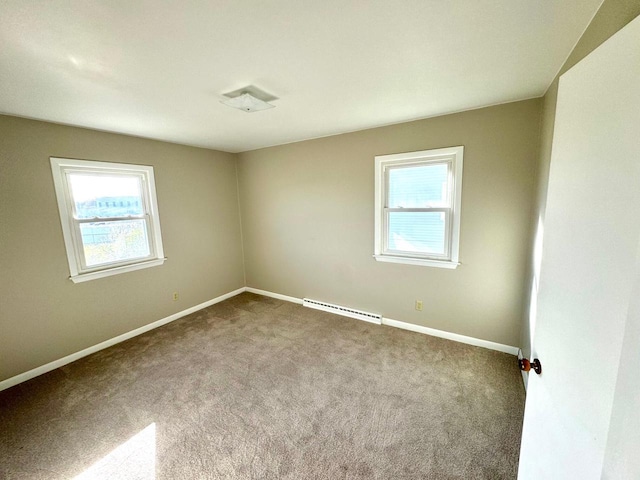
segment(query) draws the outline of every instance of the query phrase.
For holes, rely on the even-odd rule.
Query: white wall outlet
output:
[[[421,300],[416,300],[415,303],[415,309],[418,311],[422,311],[423,309],[423,301]]]
[[[173,292],[173,301],[177,301],[179,298],[179,293],[177,292]]]

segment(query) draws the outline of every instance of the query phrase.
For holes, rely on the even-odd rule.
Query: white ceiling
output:
[[[3,0],[0,4],[0,112],[9,114],[235,152],[367,128],[543,95],[603,0],[225,0],[108,0],[75,0],[42,2]],[[277,108],[247,114],[218,103],[223,93],[251,84],[274,95]]]

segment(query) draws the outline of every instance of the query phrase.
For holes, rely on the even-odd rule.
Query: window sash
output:
[[[383,237],[383,254],[395,255],[402,256],[428,259],[429,258],[441,260],[451,260],[451,227],[452,223],[451,219],[453,212],[453,208],[384,208],[383,223],[384,234]],[[414,213],[412,212],[421,213],[419,212],[430,213],[444,213],[445,217],[444,240],[443,238],[444,252],[441,254],[432,252],[416,251],[412,251],[393,249],[389,247],[390,240],[389,217],[389,213]]]
[[[391,188],[390,181],[390,172],[393,170],[412,168],[423,166],[447,165],[447,188],[446,197],[444,203],[437,206],[429,207],[417,207],[420,208],[452,208],[453,200],[454,183],[453,172],[453,159],[439,159],[431,159],[427,160],[423,159],[412,162],[403,163],[398,165],[386,165],[384,168],[384,208],[389,208],[389,197]]]
[[[111,170],[107,171],[89,167],[82,168],[74,167],[73,168],[63,167],[64,171],[65,185],[66,195],[69,200],[68,206],[74,219],[79,220],[85,220],[79,218],[71,184],[70,177],[74,174],[80,174],[98,176],[111,177],[136,178],[140,184],[142,215],[150,216],[151,212],[147,175],[145,172],[138,172]],[[93,217],[94,219],[105,220],[121,218],[124,217],[114,217],[106,216],[104,217]],[[132,216],[134,219],[136,216]]]
[[[145,214],[141,215],[133,215],[118,217],[103,217],[81,218],[73,218],[73,220],[80,224],[84,223],[107,222],[128,220],[132,220],[149,218],[149,215]]]
[[[87,223],[96,223],[96,220],[83,219],[79,220],[73,219],[73,239],[76,246],[75,250],[80,271],[79,273],[86,273],[104,270],[110,268],[130,265],[157,258],[151,219],[146,215],[139,218],[128,218],[110,219],[106,220],[102,218],[97,220],[102,223],[110,224],[139,219],[144,219],[147,233],[147,240],[149,248],[149,255],[145,256],[135,257],[109,262],[100,263],[95,265],[88,266],[86,260],[85,245],[82,238],[81,225]]]
[[[385,176],[384,187],[383,228],[383,246],[382,253],[402,256],[424,258],[431,258],[441,260],[451,260],[451,218],[453,211],[452,205],[453,191],[453,171],[452,159],[447,159],[438,158],[436,159],[422,159],[412,162],[403,163],[398,165],[388,165],[384,167],[384,172]],[[390,171],[396,169],[402,169],[419,167],[426,165],[447,165],[447,177],[445,206],[431,207],[408,208],[402,207],[389,207],[389,197],[391,189]],[[441,254],[432,252],[418,251],[412,251],[393,249],[389,247],[391,233],[389,229],[390,215],[388,215],[393,212],[400,213],[428,213],[432,212],[445,214],[445,223],[443,243],[445,251]]]
[[[153,259],[158,258],[153,225],[149,211],[150,202],[149,193],[147,186],[146,173],[114,170],[107,171],[90,167],[68,168],[63,167],[68,208],[71,213],[70,220],[75,253],[79,274],[94,272],[116,267],[125,266]],[[123,217],[107,217],[79,218],[71,185],[70,176],[77,173],[88,175],[130,178],[135,177],[140,183],[140,187],[143,215],[134,215]],[[147,232],[147,240],[150,252],[148,256],[131,258],[124,260],[102,263],[90,266],[87,265],[84,242],[82,238],[81,223],[93,223],[97,221],[108,223],[130,220],[144,219]]]

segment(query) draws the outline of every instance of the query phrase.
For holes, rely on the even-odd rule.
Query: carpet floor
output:
[[[437,338],[337,316],[275,299],[244,293],[0,393],[0,479],[327,479],[516,479],[525,393],[514,356]]]

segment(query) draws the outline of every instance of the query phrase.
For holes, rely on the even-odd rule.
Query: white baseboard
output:
[[[169,323],[197,311],[227,299],[244,292],[247,288],[243,287],[182,311],[120,335],[62,358],[33,369],[0,382],[0,391],[4,390],[11,387],[68,364],[74,361],[109,347]]]
[[[518,354],[519,347],[506,345],[485,340],[444,331],[383,317],[382,324],[415,332],[443,338],[457,342],[485,348],[510,354],[514,356]],[[303,304],[303,299],[292,297],[250,287],[246,287],[246,291],[287,301],[300,304]]]
[[[421,333],[462,343],[507,353],[513,355],[517,355],[518,347],[511,346],[454,333],[413,324],[383,317],[382,324],[415,332]]]
[[[270,297],[290,302],[292,303],[303,304],[303,299],[275,293],[254,288],[250,287],[246,287],[246,291],[252,293]]]
[[[525,392],[527,391],[528,379],[529,372],[528,372],[521,370],[522,377],[524,386]],[[518,349],[518,359],[520,360],[524,358],[524,357],[523,353],[521,349]]]

